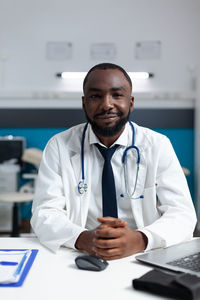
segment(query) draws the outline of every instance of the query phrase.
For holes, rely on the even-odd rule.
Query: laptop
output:
[[[192,240],[165,248],[161,248],[149,251],[143,254],[137,255],[135,258],[139,261],[153,266],[158,267],[177,272],[188,273],[195,275],[200,277],[200,238],[194,238]]]

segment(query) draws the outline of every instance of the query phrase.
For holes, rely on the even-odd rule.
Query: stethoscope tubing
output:
[[[82,173],[82,179],[84,182],[85,178],[84,165],[84,144],[86,132],[88,125],[88,123],[86,123],[85,127],[84,127],[82,136],[81,145],[81,157]]]
[[[135,140],[134,142],[135,136],[135,130],[133,124],[129,121],[132,131],[132,145],[127,147],[124,151],[122,158],[122,162],[124,166],[125,185],[126,193],[130,199],[134,199],[143,198],[143,196],[140,196],[135,198],[133,197],[136,189],[138,177],[140,161],[140,152],[138,147],[136,146],[135,145]],[[131,149],[135,149],[137,153],[137,168],[135,182],[134,188],[132,194],[129,194],[128,189],[127,175],[126,164],[127,152]],[[82,194],[87,191],[87,185],[85,182],[85,175],[84,156],[84,145],[86,132],[88,125],[88,123],[87,122],[83,130],[81,142],[81,163],[82,175],[81,180],[78,185],[78,190],[79,194]]]

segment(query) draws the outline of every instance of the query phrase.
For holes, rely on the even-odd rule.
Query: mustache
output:
[[[102,112],[95,115],[93,116],[95,117],[104,116],[111,115],[115,116],[113,115],[121,116],[124,114],[121,112],[117,112],[115,113],[111,111],[102,111]]]

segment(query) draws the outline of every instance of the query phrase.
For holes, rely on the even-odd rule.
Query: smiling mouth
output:
[[[119,113],[102,113],[104,114],[99,114],[95,116],[95,119],[106,120],[110,120],[120,117],[121,114]]]
[[[112,114],[114,115],[109,115],[97,116],[96,119],[105,120],[109,120],[117,118],[119,116],[116,114]]]

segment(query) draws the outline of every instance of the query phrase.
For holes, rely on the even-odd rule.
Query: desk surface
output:
[[[0,299],[7,300],[46,300],[69,299],[75,300],[79,299],[86,300],[97,300],[122,299],[131,300],[135,299],[140,300],[163,299],[163,297],[154,296],[143,292],[137,291],[132,288],[132,279],[139,277],[151,269],[135,261],[134,256],[108,262],[109,266],[103,272],[95,272],[79,270],[75,265],[74,260],[76,256],[81,253],[63,247],[56,255],[40,244],[37,238],[0,238],[0,249],[32,248],[39,249],[37,257],[22,287],[15,288],[11,287],[7,288],[0,287]]]

